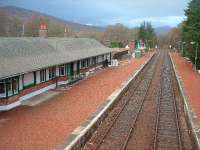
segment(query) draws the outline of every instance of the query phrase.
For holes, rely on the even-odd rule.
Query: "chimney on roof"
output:
[[[48,28],[46,23],[42,23],[40,24],[39,37],[46,38],[48,37]]]

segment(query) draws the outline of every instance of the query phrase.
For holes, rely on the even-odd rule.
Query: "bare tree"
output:
[[[108,26],[105,32],[104,31],[103,39],[101,40],[105,41],[114,42],[123,43],[121,44],[125,45],[130,41],[137,39],[138,33],[138,29],[133,29],[127,28],[127,27],[123,25],[118,23],[119,24],[117,24],[113,26]]]
[[[19,19],[15,17],[7,15],[5,12],[0,11],[0,36],[8,36],[6,37],[13,36],[21,36],[22,25]]]

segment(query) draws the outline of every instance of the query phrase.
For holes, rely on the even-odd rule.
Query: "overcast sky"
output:
[[[139,26],[143,20],[150,21],[156,27],[168,25],[169,26],[175,26],[181,22],[184,18],[184,11],[187,7],[187,5],[190,0],[97,0],[38,0],[0,0],[0,6],[11,5],[17,6],[38,11],[59,17],[63,19],[83,24],[100,26],[104,26],[113,24],[118,23],[122,23],[130,27]]]

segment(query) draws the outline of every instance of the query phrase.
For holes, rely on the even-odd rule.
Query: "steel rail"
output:
[[[146,99],[146,97],[152,83],[152,80],[158,68],[158,64],[157,66],[155,66],[154,72],[151,78],[151,80],[149,84],[145,93],[145,97],[144,95],[142,102],[138,111],[136,115],[136,117],[131,126],[132,126],[129,131],[128,134],[128,136],[127,136],[123,145],[120,149],[123,150],[125,150],[128,142],[134,129],[139,116],[141,112],[143,106]]]
[[[158,102],[157,107],[157,111],[156,124],[155,129],[154,144],[153,149],[156,150],[157,139],[158,129],[159,120],[160,116],[159,118],[160,114],[160,110],[161,100],[163,90],[162,89],[163,80],[162,79],[162,74],[161,76],[161,87],[159,93]],[[162,67],[162,71],[164,69],[163,65]]]
[[[172,104],[173,106],[175,118],[175,121],[174,119],[176,126],[176,128],[178,139],[177,143],[180,150],[182,150],[181,139],[179,122],[177,108],[175,93],[174,86],[173,87],[173,82],[174,81],[170,80],[170,88],[172,93],[173,100],[173,104]],[[159,100],[157,110],[157,116],[156,125],[155,132],[154,141],[154,145],[153,149],[156,150],[157,150],[158,134],[159,130],[158,127],[159,129],[160,114],[161,102],[163,90],[163,87],[161,87],[160,92]],[[170,69],[171,70],[171,65],[169,62],[169,59],[166,60],[168,60],[169,65],[168,63]],[[171,71],[170,72],[171,79],[170,77],[171,80],[172,77],[172,71]],[[165,80],[162,80],[161,86],[163,85],[163,81]],[[168,53],[167,55],[167,59],[168,58]],[[163,78],[165,77],[162,74]]]
[[[115,118],[107,130],[106,129],[105,135],[104,133],[102,137],[97,144],[94,145],[96,146],[91,149],[96,150],[100,147],[100,146],[107,135],[112,127],[113,127],[118,118],[123,111],[126,105],[127,105],[131,98],[134,94],[134,92],[129,96],[129,98],[121,108],[119,112],[116,116]],[[149,71],[149,68],[147,66],[148,66],[154,62],[156,58],[155,57],[156,57],[154,54],[153,58],[154,57],[149,63],[145,68],[145,71],[141,72],[142,73],[138,75],[142,77],[139,81],[138,84],[140,84],[143,80],[145,77],[146,76],[142,76],[140,75],[144,74]],[[136,86],[133,90],[133,91],[138,87]],[[127,90],[127,92],[130,88],[130,85]]]

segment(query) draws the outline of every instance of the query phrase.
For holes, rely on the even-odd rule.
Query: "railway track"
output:
[[[147,69],[140,74],[141,78],[141,79],[136,86],[137,88],[130,87],[126,93],[124,94],[127,99],[126,103],[123,104],[125,105],[118,105],[120,111],[117,112],[113,111],[114,115],[115,113],[114,118],[112,121],[105,121],[104,123],[104,127],[102,127],[103,131],[98,131],[93,137],[86,145],[84,149],[93,149],[91,150],[100,149],[125,149],[130,135],[134,127],[134,125],[137,120],[138,116],[140,112],[146,96],[148,90],[155,72],[156,67],[160,57],[159,58],[160,53],[158,53],[153,59],[149,65],[148,65]],[[127,93],[131,93],[128,96]],[[113,118],[114,117],[107,117],[109,118]]]
[[[162,82],[161,86],[162,85],[160,93],[159,103],[158,104],[157,119],[155,135],[154,146],[154,150],[162,150],[167,149],[172,150],[170,149],[177,150],[182,150],[181,136],[180,131],[179,121],[178,117],[177,108],[174,90],[173,83],[172,71],[171,64],[169,58],[169,56],[165,56],[163,68]]]
[[[177,91],[177,87],[175,88],[173,72],[172,65],[167,52],[158,52],[154,57],[132,82],[129,85],[127,89],[119,98],[118,102],[97,129],[92,136],[88,141],[83,148],[85,150],[124,150],[141,149],[164,150],[178,150],[187,149],[192,147],[191,142],[185,147],[182,143],[182,137],[181,126],[179,122],[183,123],[183,119],[180,121],[179,115],[181,111],[179,106],[179,109],[176,102]],[[191,140],[188,134],[184,133],[187,137],[185,140]],[[145,127],[145,131],[142,131],[141,127]],[[149,110],[153,114],[147,114]],[[149,116],[149,119],[145,118]],[[145,122],[145,125],[142,124]],[[139,146],[144,145],[146,146]]]

